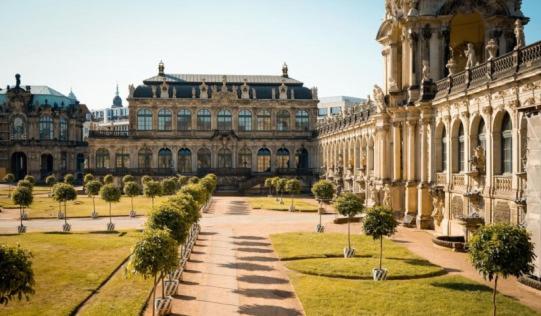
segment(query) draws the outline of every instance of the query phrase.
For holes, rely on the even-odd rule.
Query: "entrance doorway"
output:
[[[27,157],[24,153],[20,152],[16,152],[12,154],[11,161],[11,171],[14,175],[17,181],[25,177],[27,173]]]
[[[41,176],[42,179],[46,178],[48,175],[52,174],[53,170],[53,156],[50,154],[42,154],[41,157],[41,166],[40,170]]]

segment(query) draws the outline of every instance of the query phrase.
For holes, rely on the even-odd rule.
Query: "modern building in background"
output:
[[[356,97],[346,96],[333,96],[329,97],[320,97],[318,105],[318,118],[323,118],[336,115],[343,113],[347,109],[351,108],[356,105],[366,102],[366,99]]]
[[[90,112],[84,125],[84,138],[87,140],[90,130],[111,131],[121,133],[128,133],[129,117],[129,111],[128,107],[123,107],[122,99],[119,95],[119,89],[117,84],[115,96],[111,106],[104,109],[94,110]]]
[[[28,174],[40,180],[51,174],[61,176],[66,173],[71,173],[81,176],[84,167],[86,144],[83,140],[83,126],[88,110],[85,105],[79,103],[71,91],[68,97],[47,86],[22,86],[20,75],[16,74],[16,85],[0,91],[0,177],[9,172],[13,173],[18,180]]]

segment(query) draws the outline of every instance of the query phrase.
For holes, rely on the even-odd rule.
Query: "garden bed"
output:
[[[464,252],[467,251],[467,246],[465,241],[464,236],[439,236],[432,238],[432,241],[435,245],[443,247],[452,249],[454,251]]]

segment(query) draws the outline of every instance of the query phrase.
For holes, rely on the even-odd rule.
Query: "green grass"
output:
[[[132,246],[140,235],[139,232],[131,231],[124,234],[112,233],[29,233],[21,235],[0,235],[0,243],[11,245],[19,244],[24,248],[30,250],[33,255],[33,268],[35,276],[35,294],[31,296],[30,301],[11,301],[7,307],[0,307],[2,315],[68,315],[72,310],[104,281],[107,277],[129,254]]]
[[[283,204],[279,203],[274,197],[248,197],[247,199],[249,204],[252,209],[260,209],[282,211],[288,211],[291,204],[291,198],[285,195],[283,199]],[[296,211],[305,212],[315,212],[318,210],[318,206],[317,202],[305,199],[294,198],[294,204]]]
[[[273,246],[279,258],[285,261],[286,266],[290,269],[290,279],[307,315],[478,315],[490,315],[492,311],[492,293],[490,288],[460,276],[442,275],[443,269],[413,254],[404,247],[390,240],[384,240],[384,252],[383,267],[388,269],[388,280],[381,282],[371,281],[371,269],[378,266],[379,243],[366,236],[356,234],[352,236],[352,245],[356,250],[357,257],[348,259],[340,257],[347,242],[347,234],[325,233],[285,233],[270,236]],[[539,315],[534,311],[512,299],[499,294],[497,298],[498,302],[498,315]]]
[[[46,195],[35,195],[33,203],[27,211],[29,218],[39,218],[43,217],[56,218],[58,213],[58,203]],[[78,195],[77,199],[67,203],[67,211],[69,217],[90,217],[93,209],[92,199],[85,195]],[[128,215],[131,208],[131,199],[127,197],[122,197],[119,203],[112,203],[112,215]],[[139,215],[146,215],[151,209],[151,199],[143,196],[134,197],[134,208]],[[105,202],[96,196],[95,200],[96,206],[96,210],[99,216],[109,216],[109,204]],[[5,208],[19,208],[11,200],[4,196],[0,197],[0,207]],[[156,197],[154,203],[155,207],[159,206],[161,202],[167,199],[168,196]]]

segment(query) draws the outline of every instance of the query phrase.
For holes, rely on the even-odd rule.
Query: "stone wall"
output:
[[[537,115],[529,118],[528,123],[528,152],[527,173],[528,177],[527,196],[527,204],[526,225],[531,234],[532,241],[535,243],[535,252],[537,256],[535,260],[536,268],[535,275],[541,278],[541,116]]]

